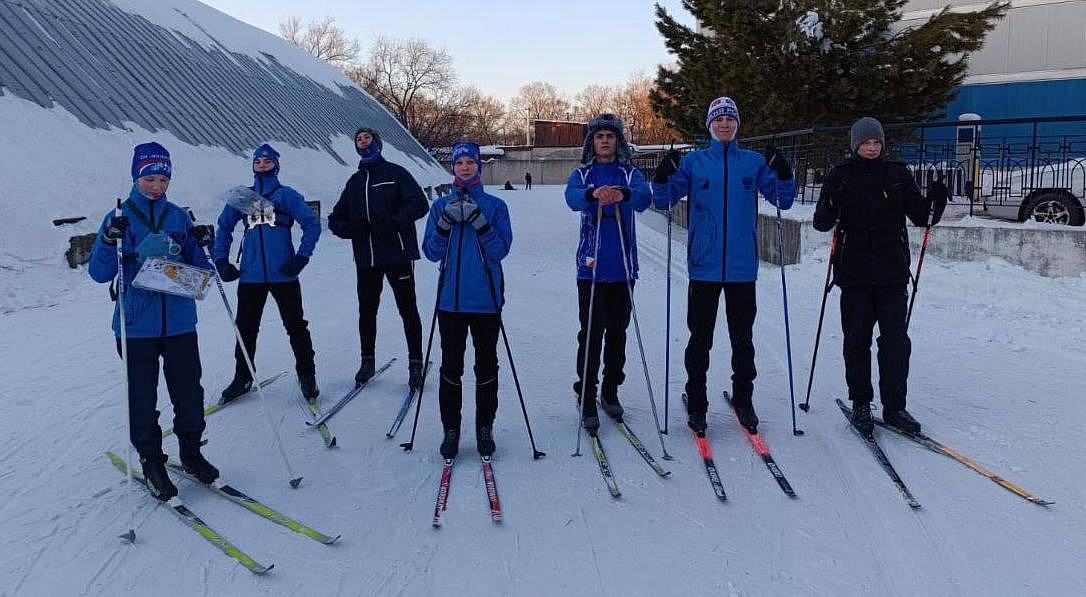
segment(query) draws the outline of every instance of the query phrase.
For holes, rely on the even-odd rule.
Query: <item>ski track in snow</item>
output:
[[[1086,492],[1075,473],[1086,457],[1085,409],[1071,376],[1082,373],[1086,278],[1045,279],[1002,262],[952,263],[928,257],[914,317],[910,408],[931,434],[1017,484],[1057,502],[1047,510],[1026,502],[951,460],[884,432],[879,442],[924,509],[913,513],[832,402],[845,393],[836,289],[828,302],[810,412],[796,414],[806,436],[792,437],[779,266],[762,263],[758,288],[756,401],[763,435],[799,497],[786,498],[740,431],[719,392],[730,388],[729,349],[721,312],[710,372],[710,439],[729,501],[714,499],[681,407],[686,294],[684,232],[676,226],[673,246],[669,450],[676,459],[662,461],[633,331],[628,334],[626,381],[621,390],[629,424],[672,476],[657,478],[609,421],[600,432],[623,496],[612,500],[589,453],[572,459],[574,421],[568,398],[575,368],[576,296],[573,267],[578,218],[563,203],[560,186],[505,193],[516,237],[505,265],[507,293],[505,321],[538,447],[549,455],[533,462],[503,346],[495,466],[505,517],[500,526],[491,522],[470,423],[473,419],[471,348],[465,362],[464,439],[440,530],[430,526],[440,469],[436,375],[429,379],[412,454],[398,447],[410,437],[414,408],[393,441],[383,436],[401,404],[407,374],[402,328],[389,291],[380,312],[378,360],[399,357],[394,366],[328,422],[341,446],[329,451],[304,421],[292,373],[266,389],[264,395],[292,464],[306,478],[298,490],[291,490],[255,395],[208,418],[206,453],[228,482],[286,514],[343,539],[329,548],[270,523],[182,479],[177,482],[186,504],[212,527],[273,571],[256,577],[178,522],[167,510],[127,487],[103,453],[125,447],[121,372],[108,325],[112,306],[102,285],[53,263],[27,264],[0,279],[0,296],[17,297],[25,289],[39,306],[0,314],[2,381],[0,392],[1,515],[9,524],[0,545],[0,594],[144,595],[157,592],[211,595],[658,594],[960,595],[1085,594]],[[325,234],[303,279],[307,317],[314,337],[322,404],[329,406],[347,390],[357,364],[356,302],[350,244]],[[666,244],[661,215],[639,215],[637,307],[659,413],[663,417],[663,359]],[[803,401],[826,263],[822,253],[809,253],[787,269],[796,402]],[[205,401],[215,400],[233,373],[233,332],[215,292],[199,306]],[[293,367],[289,346],[275,309],[268,306],[262,326],[256,365],[265,374]],[[428,324],[437,275],[434,263],[416,264],[419,312]],[[172,411],[161,382],[161,426],[172,426]],[[118,540],[135,508],[136,544]],[[440,344],[435,336],[433,366],[440,366]]]

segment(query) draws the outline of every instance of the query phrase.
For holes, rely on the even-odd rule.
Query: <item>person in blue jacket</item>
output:
[[[621,421],[623,410],[616,392],[624,380],[626,333],[631,317],[630,289],[637,277],[638,268],[634,212],[643,212],[651,202],[651,190],[640,171],[630,163],[631,150],[624,136],[622,121],[614,115],[604,113],[589,122],[582,152],[582,165],[571,173],[565,191],[566,202],[573,211],[580,212],[580,230],[576,258],[580,328],[576,364],[578,381],[573,384],[578,397],[584,396],[582,411],[583,426],[592,434],[600,427],[596,406],[597,380],[602,343],[604,365],[601,402],[607,415]],[[586,337],[590,310],[592,327],[589,341],[587,371],[583,370],[585,366]],[[596,253],[597,233],[599,237],[598,257]]]
[[[292,188],[279,184],[278,175],[280,170],[279,153],[267,143],[254,151],[252,166],[254,178],[253,191],[273,206],[274,214],[258,210],[247,214],[234,205],[225,205],[218,219],[213,254],[215,265],[224,283],[240,279],[238,286],[237,325],[255,367],[256,342],[263,310],[269,293],[275,300],[295,357],[295,368],[304,398],[314,400],[319,394],[315,373],[314,352],[310,333],[304,315],[299,274],[310,260],[321,232],[319,220],[302,195]],[[235,373],[233,381],[221,394],[224,401],[233,400],[250,391],[253,379],[239,344],[235,349]],[[245,222],[240,251],[240,270],[230,260],[233,232],[239,221]],[[294,247],[291,229],[296,221],[303,233],[298,248]]]
[[[708,148],[687,154],[679,161],[675,152],[670,152],[656,169],[653,182],[654,202],[658,209],[669,209],[684,197],[688,197],[689,225],[687,244],[689,281],[687,320],[690,337],[685,353],[689,425],[696,433],[705,433],[707,404],[706,384],[720,295],[723,290],[732,355],[732,401],[741,424],[754,434],[759,421],[752,405],[753,383],[756,376],[753,330],[756,311],[757,245],[757,197],[760,193],[766,200],[782,209],[790,208],[796,194],[790,163],[770,144],[763,155],[743,148],[735,141],[741,118],[735,102],[730,97],[720,97],[710,104],[705,121],[713,140]]]
[[[166,458],[162,448],[162,431],[158,424],[157,403],[160,359],[174,411],[174,427],[179,442],[181,463],[185,469],[205,483],[212,483],[220,473],[200,453],[202,435],[205,428],[201,368],[196,331],[197,315],[194,299],[134,287],[131,283],[147,258],[158,257],[211,270],[202,248],[212,242],[210,226],[193,226],[189,214],[165,198],[173,170],[168,150],[155,142],[135,146],[131,167],[133,184],[119,216],[112,211],[105,216],[92,249],[88,269],[91,278],[100,283],[114,282],[123,286],[126,329],[130,440],[139,455],[144,477],[153,495],[164,502],[177,495],[177,489],[170,480],[165,468]],[[119,355],[121,350],[119,304],[114,310],[112,325]],[[123,251],[123,272],[118,277],[117,242]]]
[[[478,452],[483,456],[491,456],[495,449],[492,429],[497,407],[498,379],[497,342],[500,329],[500,312],[504,302],[504,279],[501,262],[509,252],[512,241],[512,232],[507,206],[502,200],[485,192],[481,183],[479,145],[468,142],[457,142],[453,147],[454,192],[435,200],[430,208],[422,249],[429,260],[442,263],[439,279],[437,312],[442,351],[439,397],[444,436],[439,452],[446,460],[455,458],[459,448],[462,398],[461,378],[463,373],[467,334],[471,333],[475,353],[476,405],[476,435]]]

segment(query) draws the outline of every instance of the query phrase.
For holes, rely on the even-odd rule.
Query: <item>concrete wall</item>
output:
[[[531,172],[533,180],[533,185],[541,185],[566,184],[572,170],[581,165],[579,159],[562,158],[558,159],[535,159],[529,160],[507,159],[498,159],[486,164],[483,169],[483,181],[485,185],[502,185],[508,180],[518,188],[523,188],[525,172]]]

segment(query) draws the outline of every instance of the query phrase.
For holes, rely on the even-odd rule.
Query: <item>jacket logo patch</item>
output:
[[[753,177],[742,177],[742,183],[744,190],[749,191],[754,188],[754,181]]]

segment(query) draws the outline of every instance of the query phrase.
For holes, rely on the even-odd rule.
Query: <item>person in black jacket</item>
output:
[[[359,328],[361,348],[361,365],[355,377],[356,384],[361,385],[375,374],[376,319],[384,278],[388,279],[402,320],[408,347],[410,387],[418,388],[422,380],[422,327],[416,301],[413,264],[420,256],[414,223],[428,214],[429,206],[422,189],[405,168],[387,161],[381,155],[382,143],[378,131],[363,126],[356,131],[354,139],[360,159],[359,168],[348,181],[329,217],[329,230],[338,237],[352,240],[357,276],[357,294],[359,302]]]
[[[874,428],[869,406],[873,396],[870,347],[875,323],[879,325],[878,352],[880,396],[884,409],[883,418],[886,423],[913,433],[920,432],[920,425],[906,410],[907,382],[911,344],[907,331],[907,283],[911,277],[911,261],[905,218],[918,227],[938,224],[946,205],[947,189],[941,181],[933,181],[925,198],[905,163],[884,159],[885,138],[881,122],[864,116],[851,127],[851,146],[854,156],[830,170],[825,179],[814,217],[814,227],[822,232],[836,228],[838,248],[833,266],[835,284],[841,287],[841,317],[844,340],[845,375],[853,410],[852,425],[863,434],[870,434]]]

